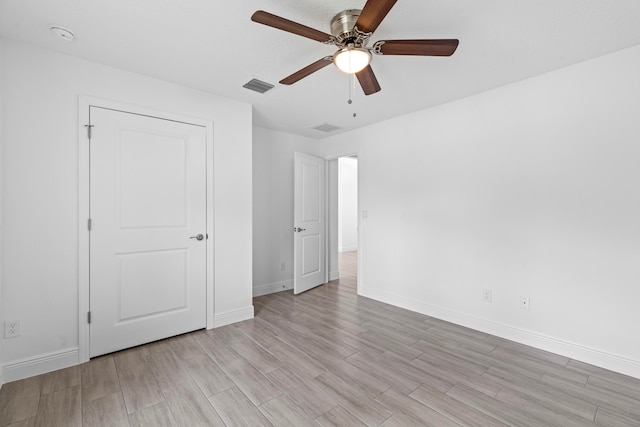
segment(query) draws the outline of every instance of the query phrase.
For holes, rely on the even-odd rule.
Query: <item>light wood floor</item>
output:
[[[341,279],[295,297],[289,291],[255,298],[256,319],[208,331],[203,330],[91,360],[86,364],[3,385],[0,395],[0,425],[25,426],[162,426],[166,425],[291,426],[319,425],[460,426],[640,426],[640,380],[638,380],[355,295],[355,253],[344,253],[341,258]]]

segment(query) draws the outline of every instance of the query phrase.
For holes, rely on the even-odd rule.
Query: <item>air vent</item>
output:
[[[333,131],[341,129],[340,127],[326,123],[322,124],[313,128],[313,129],[324,132],[333,132]]]
[[[245,88],[255,91],[259,93],[264,93],[273,88],[275,86],[273,85],[268,83],[257,79],[253,79],[242,86]]]

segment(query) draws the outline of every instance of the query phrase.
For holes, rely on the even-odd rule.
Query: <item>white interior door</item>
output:
[[[90,244],[90,357],[115,351],[206,327],[206,129],[200,126],[90,106],[92,133],[90,144],[90,213],[91,219]]]
[[[303,292],[321,284],[325,283],[325,265],[326,259],[325,244],[325,163],[323,159],[300,153],[294,153],[294,295]]]

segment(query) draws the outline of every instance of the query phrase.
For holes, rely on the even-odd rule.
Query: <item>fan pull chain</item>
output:
[[[350,74],[349,77],[349,98],[347,102],[348,104],[352,104],[352,100],[355,94],[355,74]],[[357,115],[354,111],[353,115],[354,119]]]

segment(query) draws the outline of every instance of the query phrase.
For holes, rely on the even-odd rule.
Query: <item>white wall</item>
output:
[[[293,252],[294,166],[294,152],[300,152],[318,156],[319,147],[317,140],[282,132],[254,126],[253,135],[253,284],[253,292],[256,296],[293,288]],[[283,262],[284,269],[280,270]]]
[[[213,121],[214,127],[214,184],[215,294],[214,323],[218,325],[252,316],[252,127],[251,106],[195,90],[48,51],[4,40],[3,44],[1,76],[2,104],[2,215],[4,224],[2,239],[2,309],[4,318],[21,319],[22,337],[4,341],[2,358],[6,380],[27,368],[36,371],[43,367],[70,363],[77,352],[78,336],[78,98],[81,94]]]
[[[640,378],[640,340],[636,339],[640,316],[637,305],[640,300],[640,201],[638,160],[640,156],[640,81],[640,45],[626,50],[455,102],[401,117],[331,138],[324,146],[325,156],[358,151],[360,175],[360,209],[369,213],[360,223],[362,268],[359,291],[364,295],[625,373]],[[481,302],[482,288],[493,289],[493,303]],[[524,296],[531,297],[531,311],[519,309],[519,299]]]
[[[351,157],[342,157],[338,159],[339,163],[339,184],[338,244],[340,252],[357,250],[358,228],[357,222],[358,218],[357,195],[358,190],[357,173],[357,158]]]

